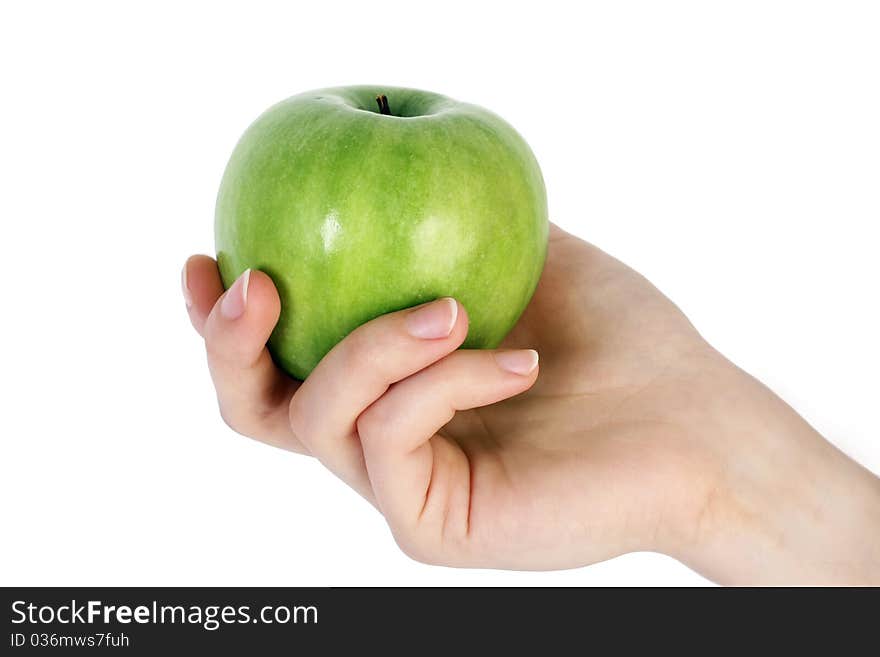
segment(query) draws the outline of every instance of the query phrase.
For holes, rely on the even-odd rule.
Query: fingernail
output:
[[[523,350],[501,351],[494,354],[496,361],[501,368],[509,372],[520,375],[527,375],[534,371],[539,362],[539,354],[534,350]]]
[[[249,281],[251,270],[247,269],[233,284],[226,292],[221,303],[221,315],[227,319],[234,320],[241,316],[244,312],[246,307]]]
[[[408,333],[414,337],[424,339],[433,339],[444,338],[449,336],[456,322],[458,311],[457,302],[451,298],[443,298],[421,307],[411,312],[406,318],[405,322]]]
[[[190,308],[193,304],[193,300],[191,292],[188,286],[188,280],[187,267],[188,263],[185,263],[182,270],[181,275],[181,282],[182,290],[185,302],[187,308]]]

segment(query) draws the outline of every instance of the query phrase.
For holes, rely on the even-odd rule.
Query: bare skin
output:
[[[276,368],[264,346],[281,309],[277,294],[267,275],[252,271],[224,293],[213,259],[195,255],[185,265],[184,292],[193,326],[204,336],[223,418],[236,432],[315,457],[381,510],[403,551],[420,561],[457,566],[520,569],[552,569],[582,566],[632,551],[651,550],[671,555],[718,582],[737,584],[789,583],[880,584],[880,480],[838,451],[768,389],[732,364],[706,343],[682,312],[641,275],[594,247],[553,226],[546,267],[533,300],[502,348],[493,352],[457,350],[467,333],[467,312],[451,299],[381,317],[359,328],[329,353],[304,384],[290,379]]]

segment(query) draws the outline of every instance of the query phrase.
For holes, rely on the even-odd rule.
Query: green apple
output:
[[[498,345],[520,317],[536,287],[546,255],[548,226],[545,188],[538,163],[524,139],[502,119],[483,108],[424,91],[394,87],[356,86],[318,90],[297,95],[270,108],[249,127],[235,148],[223,176],[216,205],[215,236],[220,273],[227,288],[248,267],[270,274],[281,297],[281,316],[268,344],[275,361],[292,376],[304,379],[330,349],[356,327],[380,315],[445,296],[455,297],[467,310],[470,322],[465,348],[491,348]]]

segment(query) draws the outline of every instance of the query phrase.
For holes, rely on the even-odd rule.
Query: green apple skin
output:
[[[378,316],[445,296],[455,297],[466,308],[470,321],[465,348],[495,348],[515,324],[536,288],[546,256],[548,228],[546,193],[538,163],[525,141],[512,127],[490,111],[429,92],[384,86],[354,86],[319,90],[297,95],[270,108],[249,127],[235,148],[223,176],[216,205],[215,237],[220,273],[226,288],[247,268],[262,270],[273,279],[281,298],[281,316],[268,344],[275,361],[292,376],[303,380],[329,350],[356,327]],[[381,114],[376,96],[386,94],[391,115]]]

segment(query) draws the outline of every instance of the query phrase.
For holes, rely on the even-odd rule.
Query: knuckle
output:
[[[266,432],[266,427],[272,414],[270,409],[262,407],[240,407],[234,404],[227,404],[218,399],[218,404],[221,417],[225,424],[235,432],[243,436],[256,439],[262,439]]]
[[[394,538],[399,548],[406,556],[415,561],[429,565],[442,565],[443,561],[440,557],[435,548],[423,539],[415,535],[407,534],[395,533]]]
[[[218,404],[221,418],[226,425],[232,430],[237,433],[244,436],[250,437],[246,427],[245,427],[237,413],[232,412],[221,400]]]
[[[379,403],[375,403],[358,416],[356,423],[357,430],[362,443],[372,442],[382,435],[387,428],[390,420],[389,414],[385,404]]]
[[[375,340],[370,339],[369,331],[358,329],[351,334],[345,339],[342,362],[343,366],[348,372],[372,372],[382,367],[382,360]]]
[[[386,389],[383,396],[374,402],[356,418],[356,428],[363,444],[383,440],[399,435],[402,429],[399,425],[399,403],[393,393],[399,384],[393,384]]]

